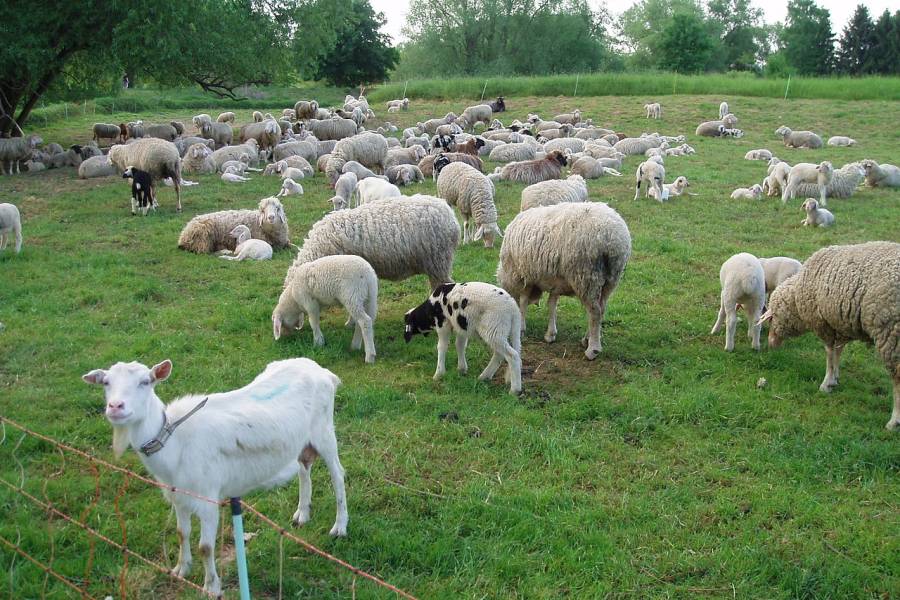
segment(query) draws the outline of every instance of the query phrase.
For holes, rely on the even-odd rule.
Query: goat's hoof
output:
[[[292,517],[291,523],[293,527],[300,527],[309,521],[310,518],[309,511],[304,511],[298,509]]]
[[[347,537],[347,525],[342,525],[336,524],[330,529],[329,535],[336,537]]]

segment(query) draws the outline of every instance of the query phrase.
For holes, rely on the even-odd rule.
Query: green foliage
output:
[[[628,63],[631,67],[640,69],[661,68],[664,55],[662,48],[666,29],[670,27],[675,14],[690,15],[700,19],[704,16],[702,6],[695,0],[640,0],[623,12],[619,20],[619,26],[624,41],[632,52],[628,59]]]
[[[872,71],[885,74],[895,74],[900,73],[900,11],[895,12],[893,16],[886,9],[879,18],[874,27],[872,38]]]
[[[763,23],[763,10],[752,6],[749,0],[709,0],[707,7],[710,19],[718,23],[722,31],[721,45],[723,53],[721,58],[728,69],[743,71],[747,70],[758,71],[771,50],[768,41],[769,28]]]
[[[820,7],[812,0],[789,0],[786,23],[781,35],[783,48],[788,63],[803,75],[824,75],[832,72],[834,57],[834,42],[830,22],[830,14],[828,10]]]
[[[661,57],[660,64],[663,68],[681,73],[695,73],[701,71],[706,63],[712,51],[713,43],[703,24],[703,20],[695,15],[688,13],[679,13],[674,16],[671,22],[662,33],[660,48]]]
[[[874,63],[873,58],[874,24],[865,5],[859,4],[850,21],[844,29],[839,44],[836,60],[837,69],[841,72],[856,75],[873,72]]]
[[[780,51],[771,54],[768,56],[765,68],[765,75],[769,78],[786,78],[790,75],[794,75],[797,71],[789,63],[784,51]]]
[[[379,28],[386,22],[383,13],[375,13],[368,0],[354,0],[347,3],[343,21],[335,43],[319,62],[316,73],[316,77],[337,86],[348,87],[384,80],[387,74],[396,64],[399,57],[398,51],[390,45],[390,37],[380,33]]]

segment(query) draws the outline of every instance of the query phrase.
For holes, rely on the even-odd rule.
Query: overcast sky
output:
[[[370,0],[376,11],[384,12],[388,24],[382,30],[391,35],[395,43],[404,41],[400,31],[405,22],[409,0]],[[858,1],[850,0],[818,0],[817,3],[830,11],[833,31],[839,35],[854,11]],[[786,0],[755,0],[754,5],[763,8],[767,22],[772,23],[779,21],[783,21],[786,15]],[[897,10],[900,0],[868,0],[862,3],[866,5],[874,21],[886,8],[892,11]],[[617,16],[633,4],[635,0],[608,0],[607,5],[612,15]],[[595,7],[600,5],[599,0],[589,0],[590,4]],[[428,1],[441,1],[439,0],[424,0]]]

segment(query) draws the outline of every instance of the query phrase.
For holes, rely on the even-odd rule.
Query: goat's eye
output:
[[[145,386],[149,385],[150,381],[148,380],[142,380],[140,383],[141,386]]]

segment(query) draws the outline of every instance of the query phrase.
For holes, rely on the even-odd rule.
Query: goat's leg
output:
[[[344,480],[344,470],[339,460],[337,443],[333,427],[329,427],[326,431],[321,431],[321,437],[314,441],[315,448],[326,464],[332,480],[336,503],[336,517],[335,522],[329,534],[333,536],[346,536],[349,518],[347,508]]]
[[[310,520],[311,496],[312,487],[311,476],[311,471],[312,463],[316,457],[317,451],[310,446],[307,446],[298,458],[299,466],[299,494],[298,507],[292,518],[292,524],[295,526],[301,526]]]
[[[205,569],[204,590],[215,596],[221,596],[221,582],[216,570],[215,559],[215,545],[219,516],[219,510],[218,505],[201,502],[197,512],[200,523],[200,535],[199,552],[203,560]]]
[[[179,542],[179,558],[176,566],[172,569],[171,573],[176,576],[184,578],[188,576],[190,572],[192,564],[192,559],[190,547],[191,523],[191,513],[188,508],[174,504],[176,514],[177,526],[177,534]]]

